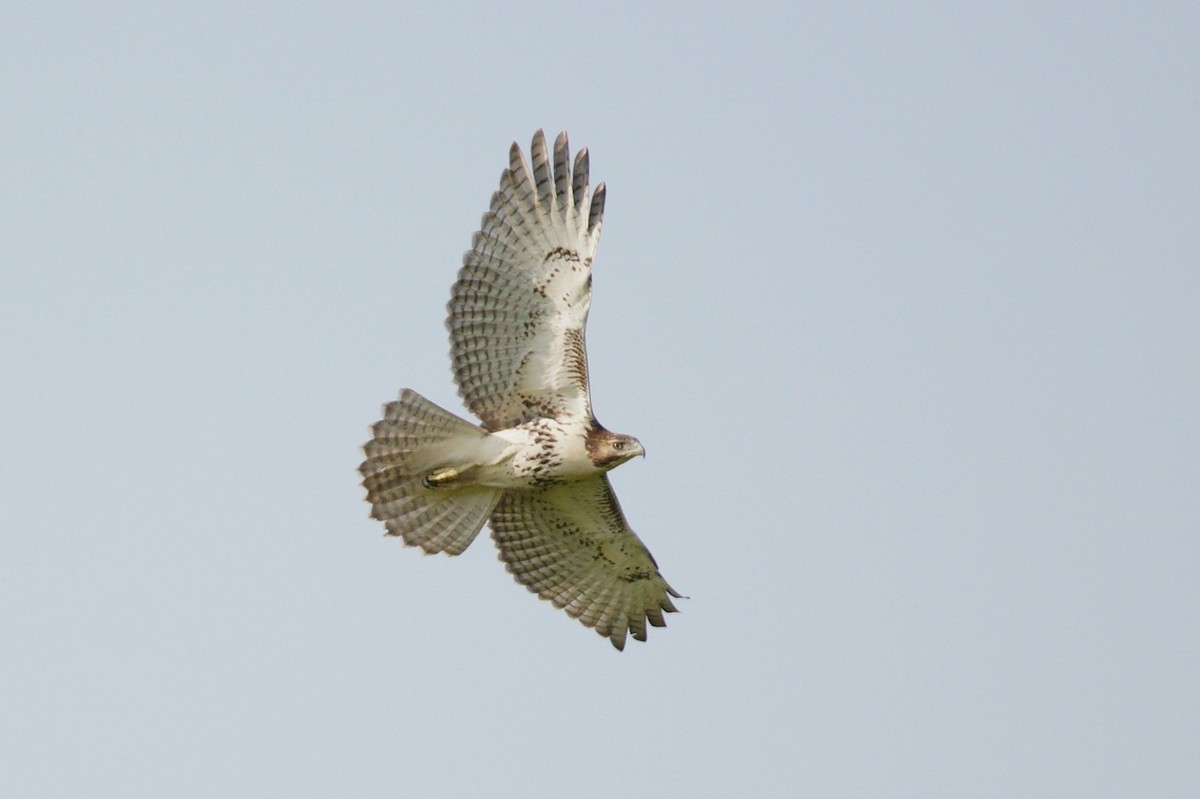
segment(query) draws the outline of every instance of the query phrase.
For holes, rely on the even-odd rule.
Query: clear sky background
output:
[[[1193,3],[802,4],[505,4],[406,9],[395,3],[7,4],[0,19],[0,783],[11,796],[1197,797],[1200,787],[1200,7]],[[370,521],[356,471],[369,425],[404,385],[457,410],[443,322],[449,287],[515,140],[525,147],[537,127],[591,149],[593,178],[610,186],[589,334],[594,403],[603,424],[642,439],[649,454],[612,475],[628,517],[684,599],[668,626],[622,652],[512,582],[485,533],[462,558],[421,557]]]

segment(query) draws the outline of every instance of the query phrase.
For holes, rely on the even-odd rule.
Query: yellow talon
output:
[[[440,487],[457,479],[460,475],[459,471],[450,467],[445,467],[436,470],[426,475],[423,481],[424,485],[428,488],[435,488]]]

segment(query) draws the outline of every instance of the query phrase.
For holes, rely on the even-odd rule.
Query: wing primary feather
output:
[[[601,229],[606,193],[606,184],[600,183],[593,193],[589,214],[588,231],[588,236],[593,239],[597,238]]]
[[[532,177],[520,148],[515,142],[510,151],[510,169],[502,175],[500,193],[503,200],[512,200],[507,205],[515,210],[520,214],[524,207],[536,208],[536,194]]]
[[[572,182],[574,208],[576,215],[582,215],[587,198],[589,178],[589,157],[587,147],[578,151],[575,159]]]
[[[628,627],[635,640],[644,642],[647,640],[646,615],[644,612],[636,612],[628,618]]]
[[[571,175],[569,165],[569,146],[567,132],[563,131],[557,136],[554,147],[554,173],[555,191],[557,202],[557,209],[571,217],[574,210],[574,204],[572,196]]]
[[[539,130],[534,136],[531,147],[531,156],[533,172],[537,194],[537,201],[540,208],[544,213],[552,213],[554,208],[554,180],[551,170],[545,137],[543,131]]]

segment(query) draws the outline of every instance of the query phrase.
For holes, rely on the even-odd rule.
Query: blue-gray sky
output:
[[[515,4],[405,10],[397,4],[12,4],[0,14],[0,505],[0,783],[19,796],[488,796],[1191,797],[1200,792],[1200,225],[1200,12],[1193,3],[759,4],[735,10],[702,4]],[[358,487],[359,448],[382,404],[407,385],[456,410],[443,321],[448,289],[515,140],[525,146],[537,127],[591,149],[593,178],[610,186],[589,334],[594,406],[607,427],[639,436],[650,454],[612,476],[628,517],[686,600],[666,628],[621,652],[511,581],[485,535],[461,558],[425,557],[383,536]]]

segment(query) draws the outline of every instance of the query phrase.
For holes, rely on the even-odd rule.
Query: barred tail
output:
[[[453,556],[462,553],[476,537],[501,495],[500,490],[474,485],[453,486],[454,469],[447,467],[457,461],[456,454],[468,452],[486,437],[486,431],[439,407],[412,390],[405,389],[398,400],[384,406],[384,418],[373,426],[373,439],[363,447],[367,458],[360,467],[367,498],[372,506],[371,516],[385,523],[388,535],[400,536],[407,545],[419,546],[427,553],[444,552]]]

